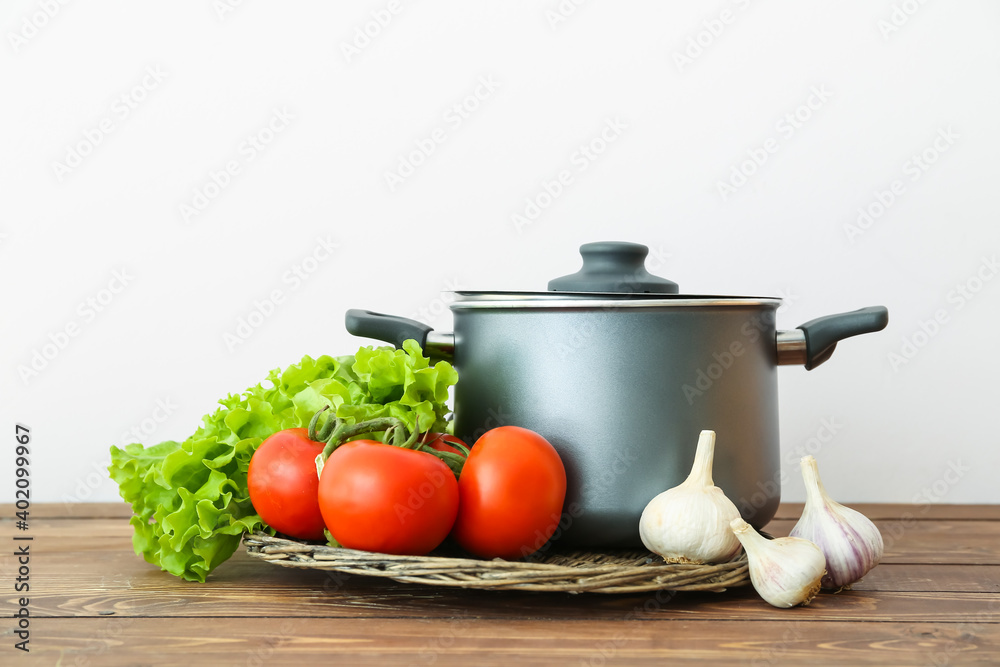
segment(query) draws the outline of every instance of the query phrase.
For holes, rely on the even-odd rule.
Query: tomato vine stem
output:
[[[322,414],[328,410],[328,405],[315,413],[310,421],[308,432],[309,439],[326,443],[321,454],[316,457],[317,474],[321,476],[324,463],[336,449],[352,438],[367,433],[383,432],[383,442],[397,447],[425,452],[440,459],[458,476],[469,453],[469,449],[458,443],[453,444],[461,449],[464,455],[435,450],[422,440],[419,428],[419,418],[415,418],[413,432],[408,431],[404,422],[396,417],[377,418],[353,424],[347,424],[333,413],[321,427],[317,428]]]

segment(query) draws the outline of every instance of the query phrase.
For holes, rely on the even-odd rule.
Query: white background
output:
[[[655,270],[691,293],[784,295],[779,328],[793,327],[817,316],[881,303],[891,310],[888,330],[843,342],[830,362],[814,371],[780,369],[781,430],[786,501],[803,499],[796,458],[804,450],[816,453],[828,490],[841,502],[996,502],[1000,441],[996,419],[1000,280],[994,279],[999,229],[1000,7],[996,2],[609,2],[543,2],[402,2],[391,15],[388,3],[202,2],[6,2],[0,14],[0,275],[3,291],[0,428],[9,431],[0,470],[0,500],[13,499],[13,424],[29,424],[34,435],[34,501],[109,501],[119,496],[104,472],[109,445],[161,440],[186,438],[219,398],[261,380],[268,370],[310,355],[352,353],[362,342],[343,331],[343,312],[355,306],[421,318],[446,331],[452,324],[441,293],[454,288],[543,289],[550,278],[577,270],[579,244],[597,240],[636,240],[668,257]],[[445,140],[393,189],[385,178],[439,127]],[[225,340],[276,289],[282,300],[238,345]],[[614,120],[624,127],[582,171],[579,150]],[[573,180],[553,201],[538,195],[564,169]],[[531,198],[546,206],[525,226],[512,222]],[[240,169],[221,189],[211,181],[230,162]],[[774,150],[760,166],[745,162],[769,140]],[[882,214],[856,231],[859,207]],[[885,210],[877,202],[896,180],[898,192]],[[448,111],[468,98],[467,119]],[[305,280],[293,278],[296,267],[314,269]],[[927,151],[926,171],[911,161]],[[328,256],[317,239],[338,245]],[[788,113],[800,115],[790,134]]]

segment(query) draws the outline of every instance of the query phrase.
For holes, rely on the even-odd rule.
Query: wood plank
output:
[[[993,593],[1000,592],[1000,565],[974,565],[883,563],[854,586],[854,590],[924,592],[970,592]],[[114,538],[114,543],[93,539],[75,543],[72,551],[57,550],[46,553],[59,553],[59,559],[42,559],[45,576],[55,579],[68,579],[85,583],[102,580],[110,572],[124,579],[150,575],[161,576],[158,569],[133,553],[130,538]],[[301,579],[303,584],[308,583],[313,575],[294,569],[261,562],[240,551],[211,575],[209,585],[220,579],[236,582],[250,578],[264,585],[290,585],[289,581]],[[171,580],[164,572],[161,577],[164,582]]]
[[[442,618],[462,613],[498,619],[534,618],[601,619],[612,622],[632,612],[645,619],[679,615],[693,618],[783,620],[788,612],[767,606],[749,587],[731,589],[723,593],[668,593],[619,596],[504,591],[469,591],[399,583],[380,578],[330,574],[316,570],[284,567],[259,562],[240,551],[202,584],[180,581],[131,554],[129,544],[119,537],[121,549],[110,553],[85,550],[32,559],[31,613],[36,616],[93,616],[109,612],[130,616],[302,616],[340,618],[377,617]],[[879,590],[880,570],[895,568],[905,571],[912,566],[888,565],[877,568],[854,591],[823,595],[807,608],[808,619],[880,621],[888,617],[898,620],[969,620],[1000,604],[1000,567],[968,566],[956,575],[959,591],[924,590],[912,583],[906,591]],[[923,586],[944,589],[937,573],[957,566],[926,566]],[[915,578],[915,574],[902,574],[896,579]],[[5,601],[13,605],[13,593]]]
[[[872,519],[893,520],[911,519],[918,520],[1000,520],[1000,504],[957,505],[953,504],[926,504],[922,505],[881,503],[846,503]],[[130,506],[125,502],[102,503],[54,503],[32,503],[31,514],[39,518],[127,518],[132,515]],[[781,503],[774,518],[797,520],[802,510],[802,503]],[[12,517],[15,510],[14,504],[0,504],[0,517]]]
[[[910,563],[973,564],[988,565],[1000,564],[1000,521],[888,520],[877,519],[873,521],[882,534],[885,545],[883,563]],[[765,531],[777,537],[787,535],[797,522],[792,520],[774,520],[765,527]]]
[[[33,618],[95,617],[112,613],[120,617],[202,618],[235,617],[243,618],[276,617],[324,618],[333,620],[395,618],[424,619],[448,619],[462,614],[503,623],[528,618],[538,620],[596,620],[612,625],[628,615],[645,620],[684,618],[722,622],[742,620],[782,622],[792,617],[805,621],[850,621],[875,624],[890,619],[903,622],[971,623],[986,617],[994,617],[1000,609],[1000,597],[990,594],[950,593],[891,593],[856,591],[820,595],[807,607],[793,610],[777,609],[762,601],[751,589],[734,589],[718,594],[681,593],[672,598],[665,592],[658,601],[653,595],[571,597],[565,594],[491,591],[453,592],[417,587],[403,589],[385,584],[351,584],[333,593],[301,587],[275,588],[260,596],[253,586],[199,589],[197,593],[183,594],[176,591],[147,589],[128,592],[86,589],[61,594],[33,593],[30,599]],[[5,601],[13,607],[13,597]]]
[[[149,663],[153,655],[157,665],[286,663],[373,665],[407,663],[415,664],[538,665],[565,664],[599,665],[720,664],[737,662],[758,665],[798,662],[852,665],[881,664],[942,664],[958,662],[1000,663],[1000,624],[992,620],[969,623],[816,623],[802,620],[793,613],[778,623],[697,621],[686,617],[667,621],[624,620],[610,629],[605,621],[520,620],[502,624],[463,616],[448,620],[375,619],[371,620],[344,619],[332,624],[324,619],[270,618],[218,618],[209,625],[198,619],[105,618],[101,619],[38,619],[32,624],[31,658],[39,664],[101,665],[111,667]]]
[[[1000,504],[971,504],[967,505],[947,504],[904,504],[882,503],[843,503],[873,520],[877,519],[886,521],[905,520],[1000,520]],[[781,503],[774,518],[796,520],[801,516],[803,503]]]
[[[883,563],[904,563],[990,565],[1000,565],[1000,521],[886,520],[874,520],[883,535],[886,547]],[[50,539],[49,548],[55,551],[89,539],[100,538],[131,538],[132,529],[125,518],[54,519],[32,519],[28,533],[38,539]],[[786,536],[795,524],[794,520],[774,520],[764,530],[776,536]],[[13,521],[0,519],[0,539],[16,533]]]
[[[111,503],[89,503],[85,502],[73,503],[66,502],[34,503],[30,507],[30,515],[36,518],[129,518],[132,514],[131,506],[123,501]],[[6,518],[14,516],[15,506],[11,504],[0,504],[0,517]]]
[[[32,516],[29,520],[29,527],[27,531],[20,531],[16,529],[14,521],[5,519],[0,521],[0,538],[12,535],[32,535],[35,539],[50,538],[60,541],[71,541],[79,538],[102,537],[112,538],[123,537],[131,537],[133,530],[127,517],[107,518],[87,518],[83,519],[63,518],[40,518]]]
[[[957,592],[1000,593],[1000,565],[971,565],[892,563],[882,563],[866,575],[862,581],[853,585],[852,589],[858,591],[907,592]]]

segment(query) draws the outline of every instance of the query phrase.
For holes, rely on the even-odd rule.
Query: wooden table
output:
[[[203,584],[184,582],[157,570],[132,553],[128,506],[115,504],[32,506],[30,578],[30,654],[15,650],[14,614],[19,594],[12,592],[17,566],[12,556],[14,508],[2,507],[4,617],[0,664],[83,666],[146,665],[388,664],[638,664],[846,664],[938,665],[971,663],[1000,664],[1000,506],[934,506],[858,505],[882,530],[887,546],[884,562],[851,591],[822,595],[806,607],[783,610],[768,606],[748,587],[717,593],[614,595],[450,590],[355,576],[336,577],[317,571],[285,568],[250,559],[242,549]],[[802,506],[785,504],[767,530],[776,535],[788,534]]]

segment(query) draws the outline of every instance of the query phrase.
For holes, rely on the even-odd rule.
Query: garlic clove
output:
[[[861,513],[833,501],[827,494],[820,478],[815,457],[807,456],[800,460],[807,493],[807,497],[802,515],[790,535],[810,540],[819,546],[825,556],[827,573],[822,582],[824,588],[841,590],[858,581],[880,562],[884,549],[883,539],[877,527]]]
[[[776,538],[770,541],[758,533],[742,519],[735,519],[730,525],[732,531],[742,544],[748,556],[751,583],[760,596],[772,606],[784,608],[808,604],[820,590],[820,582],[825,572],[825,558],[818,546],[807,540],[793,537]]]
[[[669,563],[714,563],[730,561],[739,551],[740,543],[729,529],[730,521],[740,517],[739,510],[713,482],[712,473],[716,435],[714,431],[704,430],[700,435],[692,468],[684,482],[658,495],[649,502],[643,512],[639,524],[640,537],[649,550],[660,555]]]

